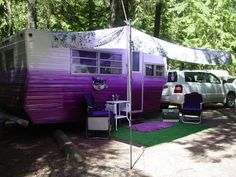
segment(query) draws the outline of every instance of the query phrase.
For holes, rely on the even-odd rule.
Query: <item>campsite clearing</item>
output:
[[[85,161],[80,164],[70,164],[65,158],[56,145],[50,133],[52,132],[52,126],[34,127],[34,129],[23,129],[19,127],[10,126],[6,129],[0,129],[0,136],[1,158],[0,167],[1,175],[6,177],[11,176],[144,176],[190,176],[199,177],[205,176],[209,177],[218,176],[234,176],[234,170],[236,146],[236,131],[235,126],[236,116],[236,108],[228,109],[220,105],[212,105],[204,111],[204,124],[211,125],[212,128],[166,143],[144,148],[133,146],[133,164],[136,163],[131,171],[130,167],[129,144],[113,140],[102,140],[86,139],[80,135],[77,125],[70,125],[56,126],[53,128],[61,128],[71,140],[75,144],[77,145],[80,151],[85,157]]]

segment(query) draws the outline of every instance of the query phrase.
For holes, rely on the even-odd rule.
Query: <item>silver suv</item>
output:
[[[168,72],[168,79],[166,84],[163,89],[161,102],[162,108],[166,108],[170,105],[175,105],[179,106],[183,104],[184,100],[184,96],[186,93],[197,92],[203,95],[203,103],[223,103],[227,107],[235,107],[235,99],[236,89],[232,84],[224,83],[216,76],[208,71],[196,70],[183,70],[181,71],[175,70]]]

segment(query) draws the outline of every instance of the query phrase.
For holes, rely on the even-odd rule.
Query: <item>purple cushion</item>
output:
[[[90,116],[99,117],[109,117],[109,113],[106,111],[94,111],[92,112],[91,112]]]

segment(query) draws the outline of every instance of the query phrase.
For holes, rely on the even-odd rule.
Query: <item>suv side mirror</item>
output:
[[[222,80],[222,83],[225,84],[226,82],[226,80]]]

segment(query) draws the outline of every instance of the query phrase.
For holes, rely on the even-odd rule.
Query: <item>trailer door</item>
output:
[[[140,53],[138,52],[133,52],[132,72],[132,112],[142,112],[143,110],[143,82],[142,65],[142,58]]]

